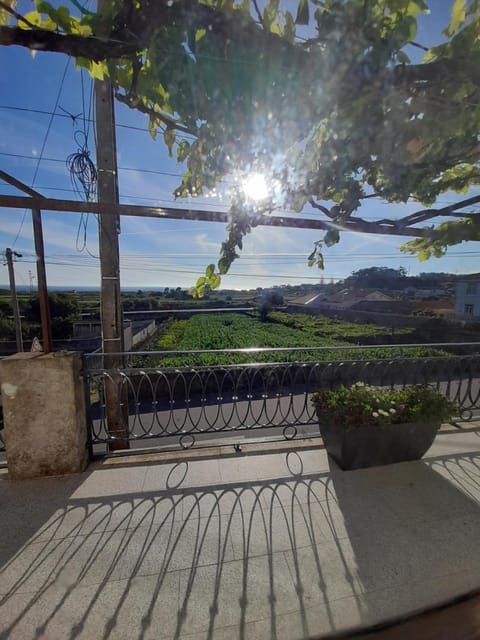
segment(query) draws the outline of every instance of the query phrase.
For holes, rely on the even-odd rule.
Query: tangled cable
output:
[[[67,157],[66,162],[67,168],[69,172],[73,189],[80,198],[85,197],[86,202],[92,202],[96,200],[97,182],[98,176],[96,168],[90,157],[90,153],[87,146],[87,137],[83,132],[77,131],[74,135],[75,140],[79,146],[78,150]],[[82,212],[77,230],[76,247],[79,252],[85,250],[91,255],[87,248],[87,237],[88,215]],[[84,143],[80,144],[78,136],[83,136]],[[80,247],[80,236],[83,229],[83,235],[82,244]]]
[[[88,202],[92,202],[96,199],[97,175],[97,171],[95,166],[90,157],[85,134],[81,131],[77,131],[74,136],[76,141],[79,146],[78,150],[67,157],[66,162],[67,168],[70,174],[72,186],[76,194]],[[83,144],[80,144],[78,136],[83,136],[84,140]]]

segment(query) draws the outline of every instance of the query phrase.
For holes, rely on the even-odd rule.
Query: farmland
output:
[[[254,360],[260,362],[273,361],[318,360],[380,358],[409,355],[432,355],[432,350],[420,347],[413,349],[392,348],[388,350],[372,347],[359,351],[348,348],[364,339],[381,336],[386,344],[392,341],[391,328],[345,322],[319,317],[279,312],[272,312],[267,322],[260,322],[256,313],[246,314],[235,313],[217,314],[208,314],[192,317],[187,320],[169,321],[164,324],[162,333],[153,349],[161,351],[181,351],[256,348],[302,348],[301,352],[264,353],[256,354],[202,354],[149,356],[141,361],[141,366],[161,366],[237,364]],[[316,352],[308,351],[310,347],[327,347],[326,351]],[[331,346],[339,347],[344,346],[345,350],[328,350]],[[409,333],[410,329],[401,329],[396,335]]]

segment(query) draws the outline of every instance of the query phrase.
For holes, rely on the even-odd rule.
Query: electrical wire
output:
[[[248,272],[244,273],[230,272],[224,277],[253,278],[264,280],[294,280],[303,281],[308,280],[321,281],[322,279],[333,280],[343,280],[346,276],[321,273],[315,276],[309,276],[301,274],[295,275],[290,273],[286,274],[278,274],[252,273]],[[191,275],[198,276],[199,270],[190,269],[158,268],[138,267],[130,270],[130,274],[136,272],[157,274],[162,275],[166,273]],[[46,259],[46,264],[53,266],[66,266],[74,268],[84,269],[88,268],[95,269],[99,269],[99,264],[78,264],[69,261],[55,260],[50,260]],[[34,264],[36,260],[23,260],[22,263],[30,263]]]
[[[181,173],[166,172],[157,170],[131,167],[121,167],[120,165],[119,170],[135,172],[155,174],[158,175],[176,177],[181,177],[184,175]],[[0,156],[10,157],[15,158],[28,160],[35,161],[37,158],[30,155],[19,154],[15,153],[7,152],[0,152]],[[45,162],[64,163],[64,159],[58,158],[45,157],[43,160]]]
[[[35,113],[41,115],[49,115],[54,117],[72,119],[72,115],[69,113],[63,113],[53,112],[45,110],[32,108],[13,106],[15,105],[0,105],[0,109],[31,113]],[[147,127],[142,127],[133,125],[129,125],[120,123],[116,123],[116,127],[129,130],[139,131],[150,134]],[[196,137],[192,135],[181,133],[176,133],[176,138],[188,141],[195,141]],[[90,124],[94,124],[94,120],[91,116],[88,120]]]
[[[120,166],[118,166],[119,171],[124,171],[142,174],[150,174],[171,177],[183,177],[182,173],[169,172],[151,169]],[[29,155],[19,154],[8,152],[0,152],[0,156],[10,157],[15,158],[33,161],[37,159]],[[387,204],[398,204],[400,207],[406,203],[390,203],[386,200],[375,195],[375,198],[372,197],[368,200],[374,200],[378,202],[383,202]],[[64,163],[64,159],[57,158],[45,157],[42,162]],[[453,202],[445,200],[436,200],[435,205],[440,204],[450,205]],[[58,187],[38,187],[38,189],[43,188],[53,190],[60,190]],[[227,177],[222,180],[226,183],[231,182],[231,180]],[[419,202],[416,198],[411,198],[412,202]],[[177,202],[173,200],[162,200],[165,202]],[[125,197],[138,197],[136,196],[122,196]],[[65,189],[60,189],[62,190],[69,191]]]
[[[66,160],[66,165],[70,175],[72,186],[72,191],[78,196],[85,199],[88,202],[94,202],[96,199],[97,171],[95,166],[90,157],[90,153],[87,146],[87,135],[77,130],[74,135],[75,140],[79,146],[76,152],[69,155]],[[82,143],[78,142],[82,135],[83,137]]]
[[[72,186],[72,190],[78,198],[83,199],[88,202],[92,202],[96,201],[96,197],[98,177],[96,167],[90,157],[90,152],[88,148],[89,125],[90,112],[86,118],[86,112],[83,68],[80,75],[81,81],[81,90],[83,125],[83,131],[77,130],[74,134],[74,139],[78,146],[77,151],[69,155],[66,160],[67,169],[69,173]],[[87,231],[89,215],[82,213],[80,217],[76,238],[76,247],[78,251],[88,251],[87,244]],[[80,236],[83,229],[83,243],[80,247]],[[74,125],[77,119],[73,119]],[[90,101],[89,112],[91,108],[91,103]]]
[[[33,188],[36,180],[43,155],[50,132],[61,95],[66,75],[71,58],[68,56],[61,79],[60,85],[57,94],[53,111],[51,112],[49,121],[40,152],[35,169],[33,178],[30,186]],[[27,213],[30,210],[25,209],[18,231],[12,244],[12,248],[15,247],[17,241],[23,228]]]
[[[152,202],[167,206],[170,205],[177,205],[177,208],[181,209],[185,207],[178,207],[178,200],[165,198],[142,196],[144,195],[120,193],[120,198],[138,201]],[[211,196],[211,200],[205,202],[205,196],[187,200],[189,205],[200,206],[204,206],[210,209],[217,208],[222,212],[228,212],[229,208],[228,202],[225,204],[214,202],[215,196]],[[70,193],[76,193],[75,189],[63,187],[56,187],[45,185],[36,187],[40,192],[52,191]],[[361,215],[362,220],[373,221],[380,219],[380,213],[376,216]],[[295,214],[297,218],[300,215],[292,209],[285,208],[280,211],[283,213]],[[313,210],[308,210],[301,212],[304,214],[311,214],[315,216],[311,219],[318,219],[318,214]],[[452,201],[437,201],[434,205],[451,205]],[[471,210],[462,212],[465,216],[479,213],[478,211]],[[392,204],[385,201],[385,205]],[[400,204],[399,206],[405,206],[405,204]]]
[[[209,261],[215,261],[216,257],[212,253],[188,255],[184,254],[173,253],[160,255],[154,254],[125,254],[121,256],[121,262],[133,270],[137,267],[150,268],[154,270],[161,269],[172,265],[173,259],[180,261],[187,267],[197,267],[187,262],[198,262],[200,266]],[[242,256],[239,265],[245,265],[252,261],[266,266],[281,265],[292,267],[299,266],[303,268],[306,264],[306,253],[291,256],[279,254],[269,254],[265,255],[247,254]],[[45,257],[50,260],[67,260],[79,265],[91,264],[93,259],[98,262],[98,256],[92,256],[73,254],[49,254]],[[329,264],[348,263],[364,261],[372,261],[372,254],[352,254],[345,256],[329,256]],[[377,263],[392,259],[402,262],[406,260],[417,259],[414,255],[378,254],[373,258]],[[469,252],[452,252],[447,254],[447,258],[476,258],[480,256],[479,250]],[[24,252],[25,257],[35,255]]]

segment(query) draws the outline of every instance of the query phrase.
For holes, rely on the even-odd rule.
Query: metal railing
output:
[[[3,427],[4,429],[3,412],[3,405],[1,395],[0,393],[0,453],[4,453],[6,451]]]
[[[3,430],[3,417],[0,408],[0,453],[2,453],[6,451],[5,443],[4,439]]]
[[[261,434],[290,439],[298,435],[311,436],[318,435],[317,418],[311,402],[311,394],[320,387],[332,387],[358,381],[381,386],[404,386],[408,384],[433,384],[456,403],[462,420],[470,420],[480,408],[480,366],[479,343],[462,344],[402,345],[399,354],[417,347],[437,349],[439,354],[426,357],[388,356],[396,350],[385,352],[383,358],[360,359],[373,351],[370,347],[331,347],[284,349],[247,349],[183,352],[146,352],[126,355],[130,357],[146,356],[158,360],[158,366],[110,370],[101,368],[101,353],[85,357],[84,375],[87,387],[91,441],[94,446],[104,445],[113,439],[106,427],[105,389],[107,384],[118,386],[118,416],[128,416],[129,441],[153,440],[152,445],[189,448],[195,444],[224,444],[226,434],[239,438],[258,430],[272,430]],[[240,355],[251,360],[247,363],[206,365],[161,366],[173,358],[185,359],[189,362],[205,354],[226,359]],[[322,356],[335,353],[342,357],[345,353],[357,355],[355,359],[322,360]],[[269,356],[270,362],[251,362]],[[457,355],[469,350],[478,352],[471,355]],[[392,350],[391,345],[374,348]]]

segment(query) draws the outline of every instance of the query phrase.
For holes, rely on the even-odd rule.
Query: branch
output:
[[[409,44],[426,52],[429,51],[429,48],[416,42],[412,41],[410,41]]]
[[[372,222],[357,218],[349,218],[341,225],[340,229],[346,231],[351,231],[364,233],[416,237],[427,237],[431,229],[423,228],[397,227],[384,224],[386,222],[391,222],[389,221],[378,221]],[[335,225],[335,228],[339,229],[338,225]]]
[[[19,21],[24,23],[28,26],[33,29],[36,27],[31,23],[23,16],[17,12],[11,7],[2,1],[0,1],[0,8],[4,9],[7,13],[9,13]]]
[[[265,27],[262,16],[257,3],[257,0],[253,0],[253,4],[257,14],[258,19],[263,28],[265,29]]]
[[[446,78],[454,78],[458,83],[462,82],[466,79],[472,82],[476,86],[480,85],[480,55],[471,53],[463,58],[458,57],[454,59],[443,59],[437,60],[427,63],[422,63],[415,65],[398,65],[392,69],[387,69],[384,75],[386,83],[394,86],[398,86],[416,84],[420,82],[444,82]]]
[[[10,27],[0,26],[0,45],[7,46],[17,45],[36,50],[62,53],[76,57],[82,57],[96,61],[132,56],[139,50],[136,41],[129,42],[91,36],[83,36],[70,34],[66,35],[47,30],[35,28],[30,30],[21,29],[17,27]]]
[[[313,197],[312,197],[307,200],[312,207],[321,211],[328,217],[331,219],[335,218],[334,217],[328,208],[322,205],[321,205],[314,201]]]
[[[189,0],[179,0],[172,3],[148,2],[142,3],[141,9],[130,12],[130,3],[119,3],[120,9],[109,28],[116,29],[110,33],[115,37],[87,37],[69,34],[65,35],[42,29],[23,30],[16,27],[0,27],[0,45],[17,45],[40,50],[64,53],[75,57],[79,56],[96,61],[115,58],[131,57],[149,47],[152,39],[159,30],[173,26],[177,28],[188,27],[203,28],[224,36],[233,42],[249,42],[251,46],[267,52],[273,60],[280,54],[297,58],[299,65],[303,64],[303,68],[308,68],[305,53],[299,48],[275,34],[262,29],[253,18],[242,15],[237,10],[227,14],[222,10]]]
[[[138,99],[133,96],[129,96],[121,94],[117,91],[115,91],[115,98],[120,102],[126,105],[130,108],[136,110],[153,117],[167,125],[168,128],[197,137],[199,131],[195,128],[190,128],[182,124],[165,114],[159,112],[152,108],[150,108],[145,105]]]
[[[372,223],[381,226],[385,225],[397,231],[425,221],[433,218],[442,216],[460,218],[476,216],[480,214],[458,212],[455,210],[480,202],[480,196],[476,196],[439,209],[424,209],[399,219],[384,219],[376,221]]]
[[[472,205],[480,202],[480,196],[474,196],[467,199],[439,209],[427,209],[416,212],[398,220],[397,223],[407,226],[428,220],[429,219],[441,216],[463,217],[461,213],[455,213],[458,209]]]
[[[383,198],[382,194],[380,193],[376,193],[375,191],[375,193],[364,195],[360,197],[361,200],[366,199],[379,198]]]

